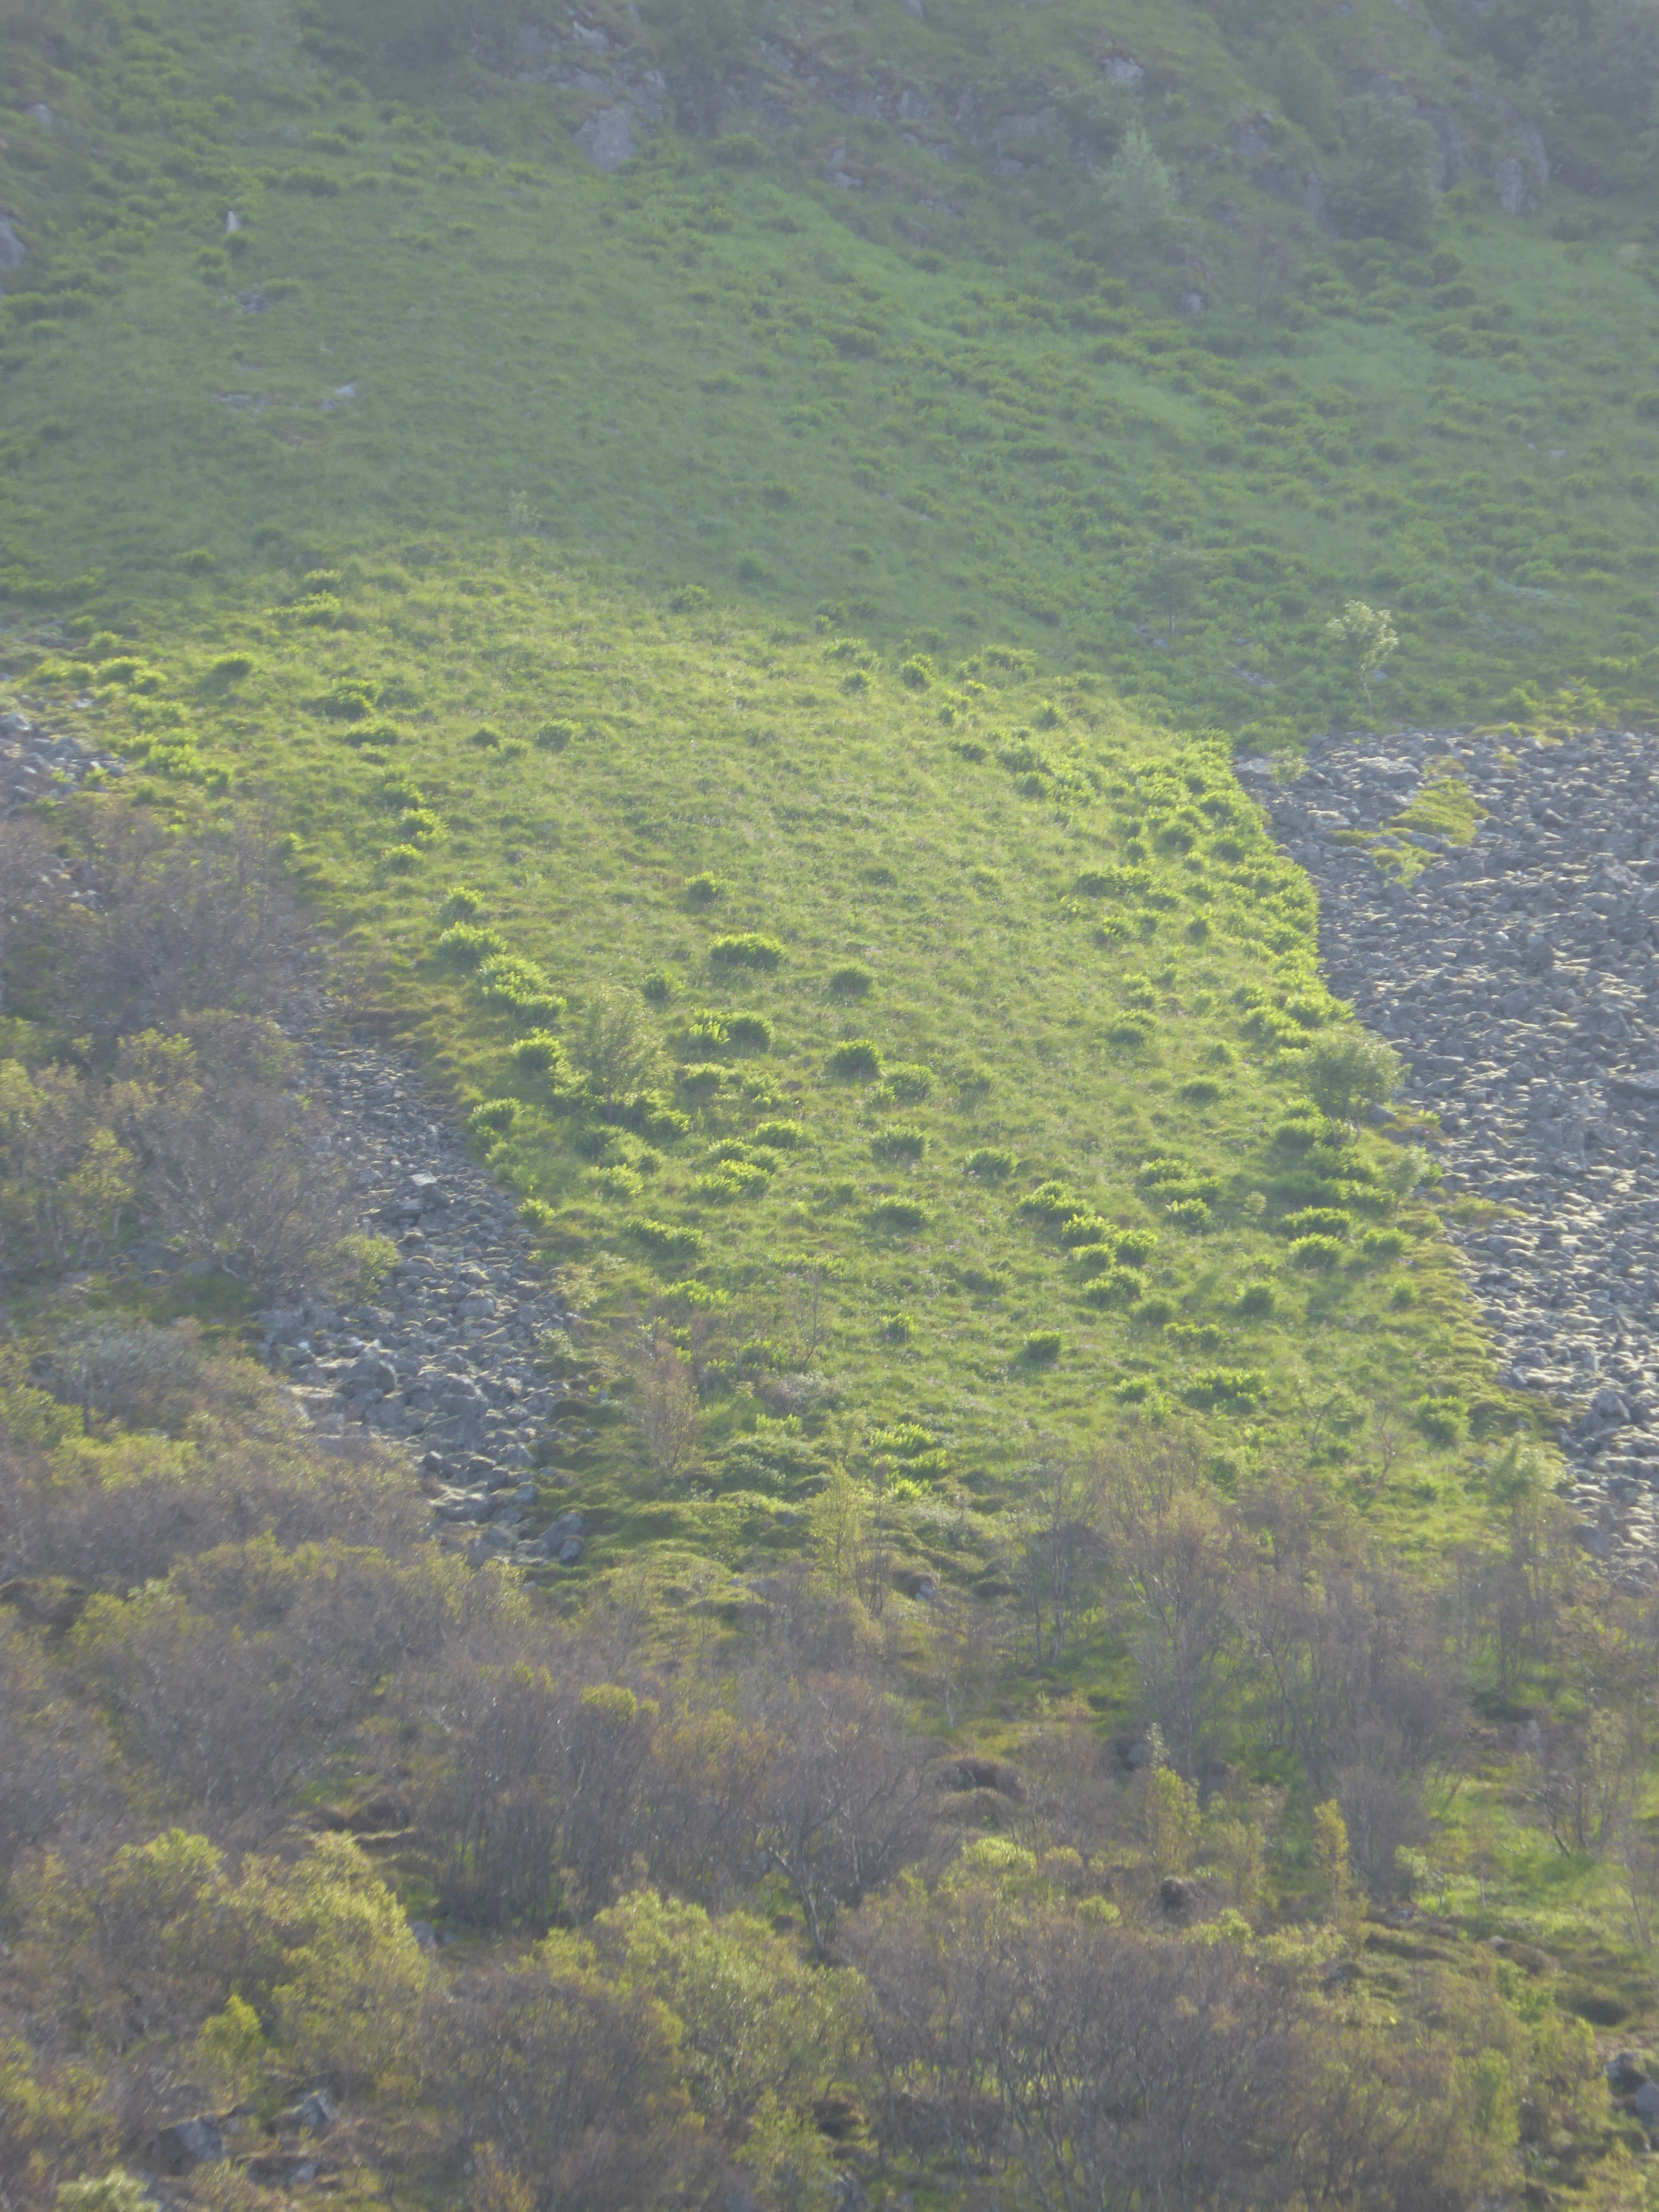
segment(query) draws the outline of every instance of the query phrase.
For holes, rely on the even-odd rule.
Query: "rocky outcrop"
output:
[[[1654,1548],[1653,1494],[1659,1475],[1659,750],[1650,737],[1607,731],[1549,744],[1511,736],[1422,732],[1316,741],[1295,778],[1278,783],[1266,762],[1241,763],[1287,851],[1306,868],[1321,892],[1321,949],[1332,988],[1402,1053],[1409,1072],[1401,1103],[1439,1116],[1436,1149],[1450,1189],[1496,1201],[1501,1212],[1448,1230],[1492,1334],[1504,1382],[1539,1394],[1556,1413],[1593,1547],[1608,1556]],[[1399,821],[1427,782],[1461,779],[1483,814],[1467,847]]]
[[[327,1109],[362,1206],[362,1227],[396,1241],[399,1258],[374,1302],[344,1306],[310,1298],[257,1316],[263,1357],[286,1376],[295,1397],[318,1426],[337,1432],[353,1421],[406,1446],[433,1498],[434,1530],[465,1542],[474,1560],[500,1556],[526,1565],[576,1565],[585,1552],[588,1523],[569,1504],[557,1464],[567,1445],[583,1437],[588,1400],[546,1369],[574,1316],[542,1279],[512,1198],[471,1155],[465,1139],[423,1091],[416,1064],[364,1042],[337,1047],[313,1038],[307,1042],[309,1082]]]

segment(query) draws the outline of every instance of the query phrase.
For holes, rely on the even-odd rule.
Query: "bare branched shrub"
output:
[[[49,1066],[29,1071],[15,1061],[0,1062],[0,1273],[15,1276],[77,1267],[107,1253],[135,1194],[137,1179],[133,1158],[108,1126],[99,1090],[73,1069]]]
[[[633,1417],[650,1463],[665,1480],[672,1480],[688,1471],[696,1460],[698,1430],[698,1396],[692,1367],[666,1335],[653,1338],[642,1348],[633,1364]]]

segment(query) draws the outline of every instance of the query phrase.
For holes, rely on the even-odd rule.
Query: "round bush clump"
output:
[[[646,1217],[630,1217],[624,1224],[625,1230],[656,1258],[666,1261],[694,1261],[702,1251],[704,1240],[702,1231],[690,1226],[666,1224]]]
[[[884,1342],[893,1345],[903,1345],[911,1341],[914,1332],[914,1324],[910,1316],[901,1312],[884,1316],[880,1322],[879,1335]]]
[[[465,886],[451,886],[438,912],[439,921],[445,925],[475,920],[483,908],[484,902],[481,895]]]
[[[1403,1233],[1396,1229],[1373,1229],[1365,1231],[1360,1240],[1361,1250],[1368,1259],[1384,1262],[1398,1258],[1405,1251],[1407,1240]]]
[[[873,988],[875,978],[872,971],[860,963],[852,963],[839,966],[830,973],[827,987],[831,996],[845,1000],[862,999]]]
[[[381,863],[388,872],[395,875],[410,874],[417,871],[424,858],[424,848],[418,844],[400,843],[384,849]]]
[[[1143,1267],[1152,1257],[1158,1241],[1157,1232],[1151,1229],[1133,1229],[1118,1232],[1113,1240],[1116,1259],[1120,1265],[1128,1267]]]
[[[1110,1267],[1087,1284],[1082,1294],[1085,1302],[1091,1306],[1103,1309],[1121,1306],[1133,1307],[1141,1296],[1145,1286],[1142,1278],[1132,1271],[1118,1267]],[[1141,1318],[1138,1308],[1134,1318]],[[1146,1302],[1162,1304],[1161,1301]]]
[[[778,940],[759,933],[747,933],[717,939],[709,946],[709,959],[714,966],[739,967],[767,972],[775,969],[784,957],[784,947]]]
[[[1256,1281],[1244,1285],[1235,1303],[1235,1311],[1244,1318],[1264,1318],[1271,1316],[1276,1309],[1277,1297],[1273,1285],[1265,1281]]]
[[[920,1161],[925,1154],[927,1140],[925,1132],[914,1125],[895,1124],[878,1131],[871,1139],[872,1156],[878,1162],[914,1164]]]
[[[1148,1017],[1139,1014],[1130,1014],[1121,1017],[1109,1025],[1105,1034],[1108,1042],[1122,1048],[1133,1048],[1146,1046],[1155,1034],[1155,1024]]]
[[[710,1012],[703,1012],[692,1016],[687,1024],[684,1034],[686,1044],[694,1050],[708,1051],[723,1049],[728,1042],[728,1028],[724,1016]]]
[[[535,732],[533,741],[538,748],[555,753],[561,753],[568,748],[574,734],[573,726],[566,721],[555,720],[543,724]]]
[[[564,1056],[564,1048],[560,1039],[546,1030],[538,1030],[518,1040],[511,1048],[510,1056],[517,1066],[536,1073],[547,1073],[561,1064]]]
[[[1073,1214],[1063,1221],[1059,1232],[1059,1240],[1062,1247],[1067,1249],[1111,1242],[1112,1225],[1098,1214],[1083,1211]]]
[[[724,880],[710,872],[704,872],[687,878],[683,888],[683,895],[686,904],[694,908],[705,908],[717,902],[725,894],[728,887]]]
[[[1162,1328],[1174,1319],[1176,1310],[1172,1302],[1165,1297],[1155,1296],[1143,1298],[1131,1309],[1130,1317],[1139,1324],[1155,1328]]]
[[[1341,1240],[1346,1238],[1352,1225],[1351,1216],[1345,1210],[1331,1207],[1310,1206],[1287,1216],[1280,1224],[1281,1230],[1293,1237],[1320,1236]]]
[[[482,1102],[469,1115],[469,1127],[476,1132],[504,1133],[514,1126],[520,1110],[519,1101],[509,1097],[500,1097]]]
[[[744,1052],[769,1052],[775,1037],[773,1024],[765,1016],[758,1013],[740,1013],[730,1017],[726,1024],[727,1042],[733,1049]]]
[[[1202,1198],[1192,1197],[1175,1200],[1167,1208],[1168,1217],[1182,1228],[1191,1232],[1201,1231],[1208,1226],[1212,1218],[1211,1208]]]
[[[1454,1395],[1430,1395],[1420,1396],[1413,1406],[1413,1415],[1423,1433],[1438,1447],[1450,1447],[1463,1441],[1468,1432],[1468,1408],[1464,1400]]]
[[[1206,1106],[1217,1103],[1223,1095],[1223,1086],[1212,1079],[1203,1078],[1192,1080],[1180,1087],[1176,1095],[1185,1103],[1200,1106]]]
[[[507,952],[507,942],[495,929],[459,922],[440,934],[435,949],[440,956],[459,968],[476,969],[484,959]]]
[[[1084,1210],[1082,1203],[1068,1186],[1056,1180],[1049,1180],[1042,1184],[1020,1202],[1018,1212],[1047,1218],[1066,1219]]]
[[[695,1103],[701,1104],[712,1098],[719,1090],[729,1070],[718,1063],[696,1062],[682,1067],[676,1073],[676,1088],[682,1096]]]
[[[893,1234],[915,1234],[926,1227],[927,1217],[925,1209],[913,1201],[890,1198],[878,1201],[871,1210],[867,1218],[872,1227],[878,1231]]]
[[[969,1154],[964,1164],[967,1174],[984,1182],[999,1182],[1007,1179],[1014,1171],[1018,1164],[1016,1157],[1012,1152],[996,1148],[980,1148]]]
[[[674,997],[677,988],[672,978],[659,969],[647,974],[641,985],[641,995],[647,1004],[659,1007],[667,1005]]]
[[[1085,1243],[1073,1249],[1071,1256],[1081,1276],[1085,1279],[1096,1278],[1113,1269],[1115,1264],[1115,1256],[1113,1246],[1109,1242]]]
[[[887,1066],[883,1088],[893,1102],[909,1104],[921,1102],[932,1096],[935,1080],[932,1070],[919,1063],[898,1062]]]
[[[868,1079],[879,1076],[882,1063],[878,1048],[872,1041],[867,1039],[848,1040],[830,1052],[827,1063],[828,1073],[833,1077],[843,1079]]]
[[[1340,1264],[1344,1249],[1340,1240],[1329,1236],[1315,1234],[1297,1238],[1290,1246],[1290,1255],[1292,1264],[1300,1268],[1313,1272],[1328,1272]]]
[[[752,1132],[752,1141],[757,1146],[781,1151],[798,1149],[805,1140],[806,1131],[804,1125],[796,1120],[775,1119],[760,1122]]]
[[[1058,1361],[1062,1349],[1062,1340],[1060,1333],[1054,1331],[1038,1331],[1027,1336],[1018,1356],[1020,1364],[1029,1367],[1051,1366]]]

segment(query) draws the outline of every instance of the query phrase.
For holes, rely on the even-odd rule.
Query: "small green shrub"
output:
[[[888,1066],[884,1072],[883,1088],[884,1101],[908,1104],[921,1103],[931,1097],[935,1086],[935,1079],[932,1070],[919,1063],[898,1062]]]
[[[469,744],[479,750],[492,750],[500,749],[503,741],[500,732],[490,726],[480,726],[471,733],[467,740]]]
[[[389,874],[405,875],[416,872],[425,860],[425,848],[418,844],[402,843],[383,849],[382,864]]]
[[[1215,1368],[1201,1371],[1181,1393],[1185,1403],[1205,1411],[1224,1407],[1248,1409],[1260,1404],[1267,1395],[1267,1377],[1262,1370]]]
[[[1290,1245],[1290,1259],[1296,1267],[1311,1272],[1326,1272],[1336,1267],[1340,1261],[1344,1248],[1341,1241],[1331,1236],[1314,1234],[1297,1238]]]
[[[1085,1302],[1092,1307],[1107,1308],[1132,1306],[1143,1296],[1145,1286],[1142,1278],[1134,1272],[1117,1267],[1110,1267],[1088,1283],[1082,1294]]]
[[[758,1123],[752,1133],[752,1142],[757,1146],[781,1151],[799,1149],[805,1141],[806,1132],[804,1125],[798,1121],[787,1119],[773,1119]]]
[[[728,1042],[729,1034],[726,1016],[705,1009],[692,1015],[688,1020],[684,1035],[685,1047],[692,1051],[704,1053],[723,1049]]]
[[[226,690],[245,680],[254,672],[256,663],[247,653],[233,653],[219,656],[210,665],[202,680],[204,689]]]
[[[854,963],[842,965],[832,970],[828,979],[827,988],[831,996],[844,1000],[857,1000],[867,996],[874,986],[875,979],[872,971],[862,964]]]
[[[1079,1273],[1085,1279],[1097,1278],[1114,1268],[1115,1265],[1115,1255],[1111,1243],[1096,1242],[1081,1244],[1072,1250],[1071,1257]]]
[[[516,1041],[510,1049],[510,1057],[516,1066],[533,1073],[549,1073],[563,1066],[565,1055],[564,1046],[558,1037],[544,1030],[538,1030]]]
[[[1016,1155],[1008,1150],[981,1147],[970,1153],[964,1163],[965,1173],[985,1182],[1005,1181],[1014,1173],[1018,1164]]]
[[[1133,1267],[1144,1267],[1151,1258],[1158,1243],[1157,1232],[1150,1228],[1129,1230],[1117,1232],[1112,1240],[1119,1265]]]
[[[1161,1328],[1175,1318],[1176,1309],[1171,1301],[1161,1296],[1142,1297],[1130,1310],[1130,1318],[1139,1325],[1153,1328]]]
[[[483,910],[484,900],[480,894],[466,887],[458,885],[451,887],[438,911],[438,920],[444,925],[474,920]]]
[[[1198,1106],[1207,1106],[1217,1103],[1224,1094],[1222,1085],[1215,1079],[1205,1078],[1192,1080],[1180,1086],[1176,1095],[1183,1103]]]
[[[677,1071],[675,1079],[676,1089],[681,1096],[696,1104],[704,1104],[716,1094],[730,1071],[720,1063],[696,1062],[683,1066]]]
[[[1254,1281],[1243,1285],[1233,1309],[1240,1316],[1246,1318],[1265,1318],[1273,1315],[1277,1307],[1277,1294],[1273,1285],[1265,1281]]]
[[[1346,1239],[1352,1229],[1352,1217],[1345,1211],[1334,1207],[1310,1206],[1288,1216],[1279,1225],[1283,1232],[1293,1238],[1319,1237],[1339,1240]]]
[[[1119,1017],[1108,1026],[1105,1034],[1108,1043],[1127,1048],[1138,1048],[1150,1042],[1155,1032],[1155,1023],[1145,1014],[1128,1014]]]
[[[670,1003],[675,996],[677,987],[672,978],[659,969],[647,973],[641,983],[641,994],[647,1004],[659,1008]]]
[[[1395,1309],[1404,1310],[1414,1307],[1419,1302],[1419,1294],[1414,1285],[1409,1282],[1400,1282],[1390,1293],[1389,1304]]]
[[[1334,1121],[1349,1121],[1358,1109],[1385,1104],[1398,1087],[1404,1071],[1400,1054],[1385,1040],[1351,1023],[1321,1036],[1308,1052],[1303,1072],[1310,1095],[1319,1109]]]
[[[535,732],[532,742],[540,749],[555,753],[562,753],[568,749],[574,733],[573,726],[568,721],[555,720],[542,724]]]
[[[1028,1368],[1052,1366],[1059,1360],[1062,1348],[1062,1338],[1058,1331],[1037,1331],[1027,1335],[1018,1354],[1018,1364]]]
[[[684,1225],[667,1224],[644,1216],[631,1216],[624,1223],[625,1231],[657,1259],[672,1262],[694,1261],[702,1252],[705,1240],[702,1230]]]
[[[1175,1200],[1166,1208],[1167,1216],[1180,1227],[1190,1232],[1199,1232],[1208,1227],[1212,1219],[1211,1208],[1205,1200],[1196,1197]]]
[[[1064,1220],[1084,1210],[1083,1204],[1069,1186],[1057,1181],[1050,1180],[1042,1184],[1020,1202],[1018,1210],[1021,1213]]]
[[[468,1126],[475,1133],[503,1133],[511,1129],[520,1112],[520,1102],[510,1097],[500,1097],[483,1102],[472,1110],[468,1118]]]
[[[1129,1405],[1141,1405],[1146,1403],[1152,1395],[1152,1386],[1146,1378],[1133,1377],[1121,1380],[1113,1387],[1113,1396],[1118,1402]]]
[[[1299,1113],[1279,1121],[1272,1132],[1271,1143],[1274,1150],[1294,1156],[1303,1155],[1320,1142],[1323,1133],[1322,1124],[1308,1114]]]
[[[459,922],[441,933],[435,949],[439,956],[455,966],[469,969],[477,968],[484,959],[507,952],[506,939],[495,929]]]
[[[729,886],[724,880],[709,872],[704,872],[687,878],[682,890],[685,903],[694,909],[706,908],[716,903],[726,895]]]
[[[1373,1228],[1364,1231],[1360,1241],[1360,1249],[1367,1259],[1384,1262],[1398,1258],[1404,1253],[1407,1243],[1404,1234],[1397,1229],[1382,1229]]]
[[[544,1022],[557,1019],[564,1011],[564,1002],[554,991],[550,979],[536,963],[509,954],[483,961],[477,970],[481,994],[489,1003],[506,1007],[520,1021]]]
[[[893,1124],[878,1131],[871,1140],[871,1153],[877,1162],[915,1164],[922,1158],[927,1150],[927,1139],[925,1132],[914,1125]]]
[[[716,966],[738,967],[769,972],[776,969],[784,957],[785,947],[776,939],[755,933],[745,933],[716,939],[709,947],[709,960]]]
[[[1416,1400],[1413,1410],[1418,1426],[1432,1443],[1444,1449],[1461,1443],[1468,1436],[1469,1407],[1460,1396],[1427,1394]]]
[[[831,1052],[826,1063],[828,1074],[840,1079],[868,1079],[878,1076],[881,1071],[881,1058],[876,1043],[867,1039],[846,1041]]]
[[[880,1340],[890,1345],[898,1346],[910,1343],[914,1334],[914,1325],[911,1316],[902,1313],[895,1313],[883,1316],[879,1327]]]
[[[866,1218],[872,1228],[887,1233],[906,1235],[920,1232],[927,1225],[927,1215],[921,1204],[908,1200],[890,1198],[880,1200],[871,1209]]]
[[[726,1024],[727,1041],[733,1049],[742,1052],[769,1052],[775,1038],[774,1027],[769,1019],[759,1013],[740,1013],[729,1017]]]

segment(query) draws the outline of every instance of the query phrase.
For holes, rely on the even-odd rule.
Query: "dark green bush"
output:
[[[755,933],[747,933],[715,939],[708,949],[711,963],[719,966],[739,967],[764,971],[775,970],[784,957],[784,946],[776,939]]]
[[[1431,1442],[1443,1448],[1460,1444],[1467,1437],[1468,1426],[1468,1407],[1466,1401],[1456,1395],[1425,1394],[1415,1401],[1413,1411],[1419,1427]]]
[[[927,1141],[926,1133],[914,1125],[894,1124],[877,1132],[871,1140],[871,1152],[878,1162],[913,1164],[920,1161],[925,1154]]]
[[[1079,1211],[1063,1219],[1060,1229],[1059,1240],[1063,1248],[1070,1249],[1112,1241],[1112,1226],[1103,1217],[1091,1212]]]
[[[873,1079],[881,1073],[881,1060],[878,1047],[871,1039],[848,1040],[832,1050],[826,1063],[828,1073],[833,1077],[842,1079]]]
[[[694,908],[705,908],[715,903],[725,896],[729,887],[724,880],[709,872],[704,872],[687,878],[683,888],[683,895],[686,904]]]
[[[548,1021],[558,1018],[564,1011],[564,1002],[553,990],[550,979],[536,963],[509,954],[488,959],[479,966],[478,979],[483,997],[491,1003],[505,1006],[520,1021]]]
[[[1000,1182],[1012,1175],[1018,1164],[1016,1155],[1010,1151],[996,1148],[979,1148],[969,1154],[964,1163],[965,1171],[977,1179],[987,1182]]]
[[[1315,1237],[1345,1239],[1352,1229],[1352,1217],[1343,1211],[1334,1207],[1312,1206],[1304,1209],[1285,1218],[1279,1224],[1281,1231],[1291,1237]]]
[[[1391,1261],[1401,1255],[1406,1248],[1407,1239],[1402,1232],[1395,1229],[1373,1229],[1364,1231],[1360,1241],[1360,1248],[1366,1258],[1382,1261]]]
[[[1340,1263],[1344,1249],[1340,1241],[1331,1236],[1312,1234],[1296,1239],[1290,1247],[1290,1259],[1297,1267],[1312,1272],[1328,1272]]]
[[[1149,1228],[1138,1228],[1116,1232],[1111,1239],[1118,1262],[1125,1267],[1136,1267],[1145,1266],[1152,1255],[1158,1241],[1157,1231]]]
[[[516,1065],[534,1073],[549,1073],[563,1066],[565,1056],[564,1046],[558,1037],[544,1030],[533,1032],[517,1041],[510,1048],[510,1056]]]
[[[773,1025],[769,1019],[759,1013],[740,1013],[729,1017],[726,1026],[727,1041],[733,1049],[742,1052],[769,1052],[773,1045],[775,1035]]]
[[[1174,1200],[1166,1209],[1168,1217],[1182,1228],[1189,1231],[1200,1231],[1208,1226],[1212,1218],[1211,1208],[1206,1200],[1197,1196]]]
[[[1235,1303],[1235,1310],[1242,1316],[1248,1318],[1264,1318],[1271,1316],[1276,1309],[1277,1296],[1273,1285],[1264,1281],[1255,1281],[1243,1285]]]
[[[721,1064],[696,1061],[677,1070],[675,1079],[676,1088],[679,1094],[697,1105],[705,1103],[714,1096],[731,1071]]]
[[[440,957],[459,968],[476,969],[487,958],[507,953],[506,939],[495,929],[459,922],[441,933],[435,949]]]
[[[1081,1295],[1085,1302],[1092,1307],[1107,1308],[1132,1306],[1144,1295],[1145,1283],[1136,1273],[1121,1268],[1112,1267],[1088,1282]]]
[[[935,1079],[932,1070],[919,1063],[895,1062],[884,1069],[881,1097],[883,1103],[913,1104],[925,1101],[931,1097],[935,1086]]]
[[[641,983],[641,994],[647,1003],[658,1007],[669,1004],[676,994],[677,987],[672,978],[664,971],[658,969],[647,973]]]
[[[1267,1377],[1262,1370],[1215,1368],[1201,1371],[1182,1392],[1185,1403],[1206,1411],[1224,1406],[1248,1409],[1261,1403],[1267,1393]]]
[[[893,1345],[903,1345],[911,1341],[914,1332],[914,1324],[910,1316],[901,1312],[883,1316],[879,1328],[879,1334],[882,1341]]]
[[[1139,1325],[1160,1329],[1174,1319],[1176,1310],[1173,1303],[1166,1297],[1156,1296],[1143,1297],[1131,1308],[1130,1317]]]
[[[872,971],[860,963],[846,963],[830,971],[827,987],[832,996],[848,1000],[864,998],[872,989],[875,980]]]
[[[483,1102],[472,1110],[468,1118],[468,1127],[477,1133],[504,1133],[514,1126],[520,1110],[520,1102],[509,1097],[498,1097]]]
[[[803,1124],[797,1121],[786,1119],[775,1119],[758,1123],[752,1133],[752,1140],[755,1145],[778,1150],[797,1150],[805,1140],[806,1132]]]
[[[629,1217],[624,1224],[625,1231],[655,1257],[665,1261],[683,1261],[695,1260],[701,1253],[704,1242],[703,1231],[690,1226],[666,1224],[642,1216]]]
[[[1126,1014],[1119,1017],[1109,1025],[1105,1033],[1108,1043],[1124,1048],[1139,1048],[1149,1043],[1155,1032],[1155,1024],[1150,1018],[1143,1014]]]
[[[917,1233],[926,1227],[927,1218],[925,1209],[915,1202],[890,1197],[879,1201],[871,1208],[867,1218],[872,1227],[888,1233],[905,1235]]]
[[[1112,1244],[1104,1241],[1080,1244],[1071,1250],[1071,1257],[1081,1276],[1086,1279],[1100,1276],[1115,1266],[1115,1256]]]
[[[1058,1331],[1037,1331],[1027,1335],[1018,1355],[1018,1364],[1029,1367],[1052,1366],[1059,1360],[1062,1348],[1062,1338]]]
[[[1188,1081],[1179,1088],[1177,1096],[1185,1103],[1205,1107],[1216,1103],[1223,1097],[1223,1087],[1216,1079],[1205,1078]]]
[[[1043,1183],[1020,1202],[1018,1211],[1023,1213],[1063,1220],[1085,1209],[1083,1203],[1067,1184],[1052,1180]]]
[[[438,919],[443,924],[474,920],[483,910],[484,902],[481,895],[467,887],[457,885],[450,889],[439,909]],[[419,804],[419,797],[410,786],[400,785],[398,790],[409,793],[410,803]]]
[[[542,724],[534,733],[533,742],[538,748],[555,753],[561,753],[567,750],[574,734],[573,726],[568,722],[556,720]]]

